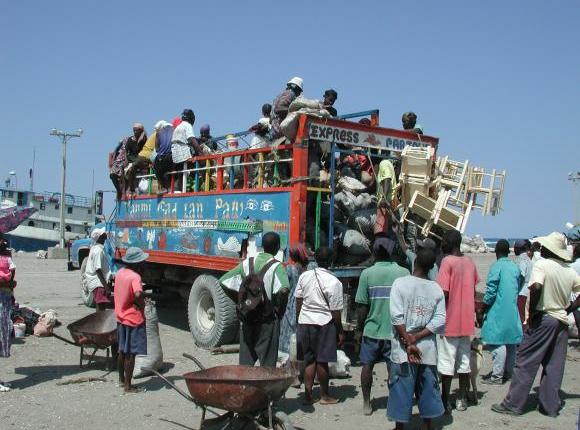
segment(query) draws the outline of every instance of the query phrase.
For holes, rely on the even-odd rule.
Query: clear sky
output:
[[[36,147],[35,190],[60,190],[60,144],[48,132],[54,127],[70,131],[82,126],[86,133],[69,145],[68,192],[89,195],[93,168],[96,189],[112,190],[107,171],[107,154],[121,137],[130,134],[132,121],[142,121],[149,131],[157,120],[174,118],[185,107],[192,107],[197,114],[196,133],[201,123],[211,123],[213,135],[245,129],[257,120],[262,102],[270,102],[294,74],[304,78],[306,97],[319,99],[325,89],[332,87],[340,93],[336,106],[340,114],[379,107],[382,126],[400,127],[400,113],[411,109],[417,113],[426,133],[440,138],[439,153],[489,168],[508,170],[504,209],[500,216],[483,218],[478,212],[472,214],[467,233],[491,236],[526,236],[564,229],[564,222],[573,220],[573,186],[567,179],[567,172],[580,170],[580,144],[576,126],[580,117],[580,1],[446,1],[388,2],[296,1],[288,2],[246,1],[177,2],[129,1],[86,2],[54,0],[50,1],[4,1],[0,3],[0,119],[1,139],[0,180],[11,170],[17,171],[19,186],[28,186],[28,171]]]

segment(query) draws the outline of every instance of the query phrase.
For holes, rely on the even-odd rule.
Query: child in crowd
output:
[[[148,258],[148,254],[143,252],[140,248],[129,247],[122,259],[125,267],[118,271],[115,281],[114,291],[115,295],[114,305],[118,323],[118,346],[119,350],[118,359],[119,383],[124,389],[125,393],[133,393],[140,391],[131,385],[131,381],[135,363],[135,355],[147,355],[147,342],[145,322],[143,289],[140,272],[144,261]]]

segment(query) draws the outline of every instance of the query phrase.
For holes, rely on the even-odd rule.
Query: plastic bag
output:
[[[350,370],[351,362],[347,355],[341,350],[337,350],[337,362],[328,363],[329,367],[329,373],[331,378],[343,378],[351,376],[349,372]]]
[[[55,310],[48,310],[40,315],[38,321],[34,327],[33,332],[35,336],[40,337],[47,337],[52,335],[53,329],[57,322],[56,318],[57,314]]]

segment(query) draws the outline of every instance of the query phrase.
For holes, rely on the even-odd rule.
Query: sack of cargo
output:
[[[355,199],[355,205],[357,210],[364,209],[366,209],[373,205],[374,201],[372,196],[370,194],[366,193],[362,193],[358,195],[357,195]]]
[[[377,217],[376,214],[376,208],[372,207],[373,208],[360,209],[355,211],[351,216],[348,221],[348,225],[353,229],[358,230],[366,236],[372,236]]]
[[[302,108],[295,111],[290,111],[284,120],[281,122],[280,127],[281,131],[285,137],[291,141],[295,139],[297,132],[300,114],[304,113],[321,118],[328,118],[329,116],[328,112],[317,108],[313,109],[309,108]]]
[[[339,179],[338,183],[338,187],[343,190],[349,191],[353,193],[359,193],[365,191],[367,188],[363,183],[355,178],[348,176],[344,176]]]
[[[317,100],[312,99],[308,99],[304,97],[298,97],[289,105],[289,113],[295,112],[305,108],[308,109],[319,111],[323,109],[322,104]]]
[[[358,231],[353,229],[348,229],[344,234],[341,239],[342,245],[349,254],[354,255],[363,256],[367,256],[371,254],[370,246],[370,242],[363,234]]]
[[[135,364],[133,377],[138,378],[152,375],[144,370],[144,368],[151,368],[160,371],[163,365],[163,355],[159,332],[159,321],[155,305],[155,302],[148,300],[146,302],[144,311],[146,323],[147,347],[147,355],[137,355],[135,358]]]
[[[348,216],[351,216],[357,209],[356,200],[356,196],[348,191],[344,190],[335,194],[335,203],[339,208],[342,212]]]

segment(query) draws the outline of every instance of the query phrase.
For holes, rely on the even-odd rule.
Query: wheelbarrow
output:
[[[112,347],[117,344],[117,319],[114,310],[106,309],[86,316],[72,323],[67,326],[73,340],[62,337],[53,333],[53,336],[69,344],[80,347],[80,356],[79,365],[83,368],[83,363],[85,348],[93,350],[88,359],[86,365],[90,365],[93,361],[98,350],[106,350],[107,366],[110,370],[110,354],[113,354]]]
[[[202,409],[200,428],[212,424],[225,422],[221,429],[231,428],[236,418],[254,423],[258,429],[263,430],[271,429],[278,430],[295,430],[287,415],[281,411],[273,412],[273,403],[279,400],[285,393],[297,376],[296,372],[290,369],[282,369],[235,365],[219,366],[207,369],[194,357],[188,354],[182,355],[195,362],[201,370],[183,374],[189,394],[185,392],[154,369],[144,369],[153,373],[160,378],[183,397]],[[227,411],[224,415],[214,411],[211,407]],[[206,419],[206,412],[212,413],[216,418]]]

